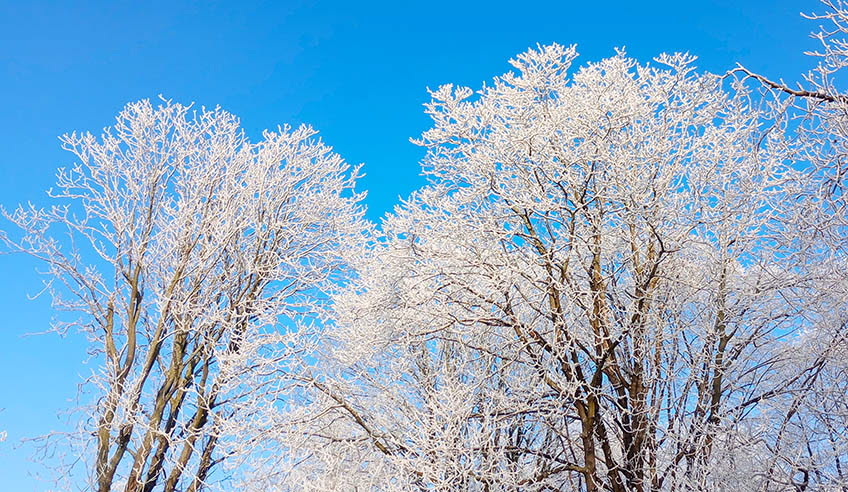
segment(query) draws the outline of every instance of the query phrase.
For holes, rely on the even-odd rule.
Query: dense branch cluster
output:
[[[306,127],[265,133],[260,144],[248,142],[234,117],[220,110],[190,112],[190,108],[168,102],[156,109],[148,101],[129,105],[118,117],[117,124],[98,139],[89,134],[64,136],[64,145],[80,159],[74,168],[61,170],[52,196],[61,203],[48,210],[20,208],[6,216],[24,231],[20,238],[3,237],[8,244],[45,260],[56,307],[83,315],[56,327],[62,331],[75,324],[89,336],[93,355],[103,364],[88,382],[98,397],[80,431],[93,436],[81,452],[90,463],[92,489],[101,491],[200,490],[222,455],[216,451],[225,445],[227,422],[250,419],[257,405],[278,392],[275,374],[284,372],[293,355],[308,348],[291,339],[308,340],[310,326],[278,328],[287,321],[311,317],[325,303],[323,294],[343,267],[340,254],[346,241],[355,240],[362,231],[357,195],[350,193],[355,175],[330,149],[312,138],[314,132]],[[72,239],[64,244],[56,239],[61,233]]]
[[[315,490],[345,490],[383,475],[378,489],[469,490],[721,490],[736,486],[752,490],[773,483],[789,486],[806,469],[808,483],[844,484],[844,413],[827,411],[822,425],[811,423],[827,367],[845,347],[844,334],[844,257],[807,229],[802,217],[812,198],[804,194],[820,172],[799,160],[783,124],[756,107],[741,84],[726,92],[719,76],[697,74],[685,55],[658,57],[659,67],[641,66],[622,54],[568,73],[575,50],[555,45],[521,55],[512,62],[519,73],[505,75],[478,92],[444,85],[427,107],[435,125],[417,142],[429,149],[424,169],[432,181],[384,221],[381,244],[359,257],[360,279],[336,304],[339,349],[331,355],[346,368],[289,432],[298,438],[313,431],[310,446],[290,444],[293,484],[335,477],[339,461],[357,464]],[[844,405],[844,394],[832,393],[831,405]]]
[[[832,23],[815,36],[822,42],[821,64],[798,89],[740,67],[722,76],[698,72],[689,54],[662,55],[643,65],[622,53],[575,69],[576,48],[551,44],[512,59],[514,70],[477,90],[445,84],[425,107],[434,124],[415,143],[428,149],[422,167],[430,182],[388,214],[378,228],[366,222],[353,187],[357,174],[305,127],[265,133],[260,143],[248,142],[234,117],[220,110],[194,112],[177,104],[131,103],[102,137],[71,135],[63,140],[80,164],[60,172],[53,196],[62,203],[48,210],[25,208],[6,214],[24,233],[2,235],[7,245],[45,260],[56,306],[81,315],[56,329],[77,326],[87,334],[100,368],[87,385],[96,399],[79,435],[92,490],[165,491],[208,489],[351,491],[509,491],[848,490],[848,221],[844,194],[848,133],[848,97],[834,82],[845,66],[848,8],[839,0],[815,18]]]

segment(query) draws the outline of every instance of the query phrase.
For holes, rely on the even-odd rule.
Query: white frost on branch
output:
[[[248,140],[234,116],[219,109],[195,109],[166,101],[158,107],[143,101],[128,105],[103,135],[71,134],[63,137],[64,148],[78,157],[77,165],[59,171],[51,208],[21,207],[5,214],[21,231],[1,235],[7,246],[42,259],[47,266],[46,286],[57,309],[74,313],[56,326],[57,332],[76,327],[87,335],[94,360],[101,364],[84,387],[93,397],[76,444],[89,472],[92,491],[198,490],[223,477],[221,464],[251,453],[250,443],[234,433],[255,416],[256,409],[282,391],[278,378],[300,370],[316,335],[328,291],[344,280],[346,269],[343,254],[347,244],[359,242],[367,227],[362,218],[361,195],[352,190],[358,173],[315,137],[315,131],[305,126],[266,131],[257,143]]]
[[[806,469],[808,483],[846,484],[838,456],[848,445],[837,433],[833,445],[801,439],[794,426],[806,418],[798,402],[814,393],[843,340],[823,335],[838,279],[831,271],[840,258],[825,238],[807,234],[802,224],[815,176],[794,160],[800,144],[787,137],[785,124],[741,84],[726,84],[721,76],[697,73],[690,55],[664,55],[644,66],[622,54],[572,70],[576,49],[554,45],[528,51],[511,62],[516,69],[477,91],[446,85],[434,91],[427,109],[434,126],[415,142],[428,148],[423,170],[431,182],[384,220],[380,242],[359,255],[357,280],[335,300],[336,323],[319,373],[302,381],[311,394],[287,413],[276,414],[280,455],[257,474],[256,490],[427,490],[440,491],[749,489],[796,482]],[[816,350],[802,349],[800,334],[817,334]],[[798,443],[808,443],[810,458],[798,458]]]

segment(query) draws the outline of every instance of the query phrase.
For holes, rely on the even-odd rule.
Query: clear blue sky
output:
[[[721,73],[738,62],[772,77],[795,80],[814,63],[801,52],[816,46],[807,34],[817,26],[798,15],[820,8],[815,2],[763,1],[496,1],[360,2],[338,1],[126,2],[53,2],[0,0],[0,204],[9,209],[26,200],[43,205],[56,168],[72,164],[71,156],[60,149],[57,135],[76,130],[99,132],[127,102],[161,94],[178,102],[222,107],[240,117],[250,136],[283,123],[311,123],[348,162],[366,164],[360,188],[368,191],[369,215],[375,220],[421,183],[418,162],[423,152],[408,142],[429,125],[421,105],[428,99],[426,89],[450,82],[474,87],[510,69],[506,60],[538,43],[578,44],[582,62],[612,55],[614,47],[626,46],[629,54],[645,62],[662,51],[688,51],[699,56],[699,67]],[[50,490],[50,484],[35,479],[41,468],[28,460],[34,448],[16,445],[19,439],[66,428],[57,412],[70,406],[79,381],[92,367],[85,365],[84,341],[78,336],[21,336],[47,329],[51,315],[48,300],[27,301],[40,288],[35,263],[19,256],[0,256],[0,409],[0,428],[9,431],[9,439],[0,445],[0,490],[14,492]]]

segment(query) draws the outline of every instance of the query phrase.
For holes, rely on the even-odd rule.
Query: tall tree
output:
[[[312,333],[306,323],[295,329],[295,323],[314,315],[324,302],[326,289],[345,274],[339,251],[365,229],[353,184],[356,174],[307,127],[266,132],[258,143],[249,142],[235,117],[221,110],[198,110],[165,101],[159,108],[145,101],[129,104],[99,138],[87,133],[66,135],[62,143],[80,160],[70,169],[61,169],[51,196],[57,204],[48,209],[20,208],[6,215],[21,231],[1,235],[8,246],[44,260],[55,307],[77,314],[56,325],[57,331],[77,327],[87,335],[97,368],[85,387],[93,404],[82,424],[84,450],[78,451],[89,467],[92,491],[197,491],[213,480],[221,462],[249,452],[244,442],[231,438],[232,422],[248,420],[259,403],[276,399],[275,375],[295,368],[290,355],[303,350]]]
[[[275,466],[282,488],[325,490],[608,490],[612,491],[757,489],[776,483],[774,466],[784,467],[773,447],[783,429],[774,415],[789,416],[797,395],[808,392],[844,345],[810,335],[832,321],[837,282],[830,273],[839,259],[820,236],[808,236],[801,225],[809,202],[801,198],[812,176],[797,157],[800,151],[766,104],[762,110],[743,84],[695,71],[688,55],[661,55],[653,65],[641,65],[621,54],[570,72],[576,49],[553,45],[526,52],[511,61],[518,73],[508,73],[478,91],[447,85],[436,90],[427,109],[435,124],[417,142],[429,149],[423,167],[431,182],[385,220],[380,244],[360,254],[358,282],[337,299],[337,341],[324,366],[338,368],[307,380],[315,389],[313,398],[294,410],[278,436],[288,454]],[[844,475],[820,475],[806,479],[826,487],[845,483]],[[797,459],[788,468],[788,484],[797,480]],[[844,450],[844,436],[834,444]]]
[[[777,79],[739,66],[730,73],[757,81],[765,97],[780,102],[776,109],[779,116],[790,121],[807,177],[805,186],[797,186],[792,198],[799,206],[799,217],[794,222],[799,234],[807,238],[807,252],[818,252],[811,260],[820,264],[819,277],[828,293],[824,300],[826,307],[810,314],[818,322],[803,335],[803,342],[797,355],[816,368],[791,395],[787,395],[763,417],[779,427],[766,439],[769,458],[763,465],[775,489],[812,490],[827,487],[834,490],[848,490],[848,441],[844,431],[848,426],[848,370],[844,362],[848,353],[848,312],[845,301],[848,297],[848,287],[845,258],[848,253],[848,205],[845,192],[848,173],[848,99],[843,80],[848,62],[848,5],[842,0],[822,0],[815,13],[802,14],[805,18],[821,23],[811,36],[819,42],[819,48],[806,53],[818,61],[814,69],[803,77],[803,82],[787,83],[793,76]]]

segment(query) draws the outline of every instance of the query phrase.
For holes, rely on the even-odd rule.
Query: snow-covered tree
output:
[[[839,461],[790,460],[774,445],[802,449],[804,429],[787,430],[794,403],[817,391],[820,373],[843,370],[829,363],[845,350],[838,337],[821,336],[840,316],[838,267],[845,261],[823,236],[810,234],[805,220],[814,201],[809,192],[816,175],[804,161],[804,145],[785,136],[787,124],[737,80],[695,72],[691,55],[664,55],[644,66],[621,54],[571,71],[575,48],[553,45],[526,52],[511,61],[517,72],[504,75],[478,90],[447,85],[433,92],[427,110],[435,124],[416,142],[428,148],[423,170],[431,182],[385,219],[379,243],[359,253],[357,282],[336,299],[335,342],[323,361],[323,373],[303,378],[313,395],[277,415],[281,457],[259,473],[258,489],[311,490],[613,490],[751,490],[803,483],[825,487],[847,483]],[[845,399],[832,398],[816,426],[841,426]],[[845,437],[831,433],[835,453],[845,449]]]
[[[447,85],[432,91],[427,110],[434,125],[415,142],[428,150],[422,167],[430,182],[387,216],[376,236],[363,218],[353,186],[357,174],[305,127],[264,133],[261,143],[250,143],[230,114],[171,105],[130,104],[100,138],[73,134],[63,139],[80,163],[59,173],[53,209],[20,208],[6,215],[21,231],[0,236],[7,246],[44,259],[55,306],[65,311],[55,329],[80,328],[91,340],[92,360],[102,363],[85,386],[92,403],[77,436],[96,491],[197,491],[216,481],[245,490],[376,491],[505,491],[848,490],[848,206],[844,195],[848,133],[848,96],[838,83],[847,61],[848,10],[842,0],[826,0],[819,39],[821,64],[796,88],[739,67],[722,76],[696,71],[692,55],[662,55],[643,65],[623,53],[574,69],[575,47],[541,46],[511,60],[514,70],[477,89]]]
[[[845,84],[848,62],[848,5],[843,0],[822,0],[814,13],[802,14],[806,19],[821,23],[811,36],[819,42],[819,48],[806,53],[819,62],[799,83],[785,82],[794,78],[792,74],[783,74],[785,78],[775,79],[740,65],[731,72],[755,80],[762,86],[764,96],[781,102],[780,116],[790,121],[808,176],[805,186],[798,187],[794,198],[803,210],[794,222],[800,234],[808,239],[808,251],[819,251],[813,260],[820,264],[820,278],[828,295],[821,306],[807,301],[806,309],[815,308],[823,313],[814,327],[804,334],[801,353],[807,355],[798,363],[814,366],[814,370],[795,391],[774,405],[770,417],[778,428],[763,444],[768,450],[767,476],[774,481],[774,488],[845,490],[848,486],[848,440],[844,431],[848,426],[847,368],[844,363],[848,345],[846,300],[848,296],[848,221],[846,195],[848,168],[848,95]]]
[[[309,127],[265,132],[258,144],[248,140],[235,117],[221,110],[197,110],[167,101],[157,107],[145,101],[129,104],[99,138],[88,133],[65,135],[63,145],[77,157],[78,164],[59,171],[51,209],[22,207],[5,215],[21,229],[1,236],[9,247],[45,260],[48,290],[57,309],[71,312],[59,318],[55,330],[78,328],[89,338],[93,361],[99,365],[85,384],[83,401],[91,401],[91,407],[81,409],[80,448],[75,451],[89,467],[91,491],[196,491],[227,475],[224,464],[251,452],[249,440],[233,435],[262,405],[279,399],[282,373],[298,370],[294,354],[302,361],[315,331],[309,328],[326,301],[325,291],[342,279],[346,269],[339,253],[366,230],[353,186],[357,172],[318,140]]]

